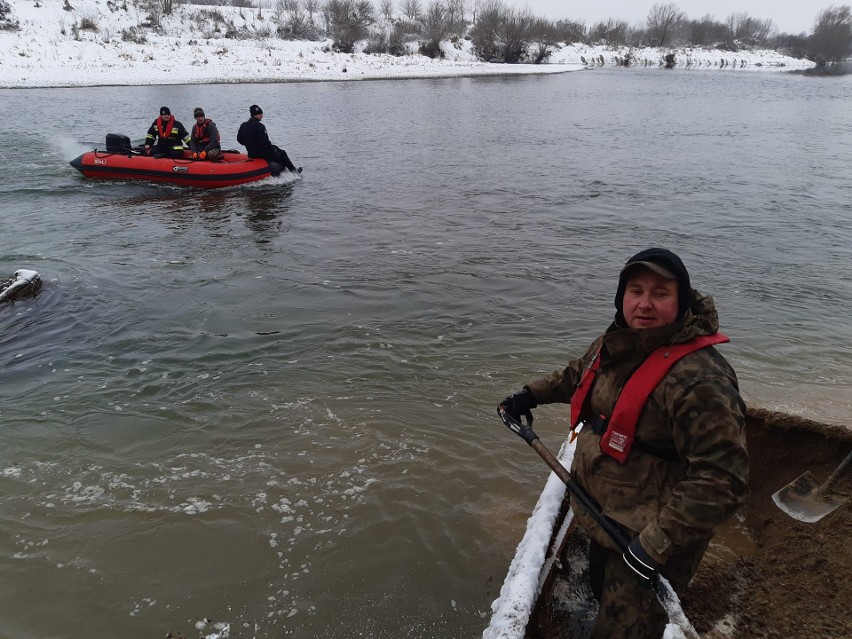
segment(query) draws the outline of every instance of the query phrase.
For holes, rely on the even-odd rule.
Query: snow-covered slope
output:
[[[331,41],[320,42],[283,40],[275,35],[277,27],[269,10],[176,4],[172,16],[161,16],[158,30],[143,26],[150,21],[147,13],[132,3],[113,0],[8,0],[11,7],[10,17],[20,28],[0,30],[0,87],[42,87],[116,85],[181,84],[220,82],[271,82],[376,79],[564,72],[595,64],[614,64],[629,52],[577,44],[561,47],[545,65],[514,65],[488,64],[477,61],[467,40],[443,43],[444,60],[433,60],[415,53],[403,57],[358,53],[350,55],[332,52]],[[766,51],[742,53],[692,51],[676,53],[678,66],[685,66],[689,60],[694,68],[803,68],[812,64]],[[658,65],[667,51],[644,49],[631,51],[636,65]]]

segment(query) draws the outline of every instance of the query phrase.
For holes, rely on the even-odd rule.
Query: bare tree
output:
[[[447,14],[447,21],[451,32],[460,34],[464,31],[466,26],[464,21],[465,5],[465,0],[445,0],[445,6]]]
[[[421,53],[431,58],[443,57],[443,53],[440,46],[441,41],[446,37],[449,31],[449,24],[447,20],[447,12],[445,7],[441,0],[432,0],[427,8],[425,13],[420,20],[421,32],[423,39],[420,49]]]
[[[852,51],[852,9],[847,5],[836,7],[832,6],[819,13],[816,19],[813,32],[810,38],[809,55],[816,61],[821,63],[845,60]]]
[[[710,14],[707,14],[699,20],[688,20],[685,24],[685,34],[688,42],[693,45],[700,46],[714,46],[727,41],[729,36],[729,30],[727,25],[714,19]]]
[[[328,0],[323,8],[323,12],[329,36],[333,39],[334,47],[345,53],[352,53],[356,42],[367,38],[369,34],[368,27],[375,22],[375,18],[373,6],[369,0]]]
[[[589,35],[589,43],[596,44],[621,45],[626,43],[628,33],[630,29],[629,25],[626,21],[609,18],[604,22],[602,21],[595,24],[590,28]]]
[[[685,14],[673,3],[665,4],[653,4],[647,18],[648,34],[655,46],[663,47],[670,38],[672,33],[686,18]]]
[[[478,15],[471,30],[471,39],[474,51],[478,58],[487,62],[500,60],[501,49],[498,37],[502,22],[506,19],[507,7],[501,0],[488,0],[487,4],[478,6]]]
[[[555,24],[550,21],[545,19],[538,18],[533,20],[530,26],[529,35],[530,44],[529,53],[531,60],[534,64],[540,64],[548,59],[560,42],[560,33],[557,29]]]
[[[380,0],[379,7],[379,13],[388,21],[392,20],[393,16],[394,4],[394,0]]]
[[[481,9],[483,4],[482,0],[468,0],[471,13],[471,23],[476,24],[477,20],[477,16]]]
[[[807,58],[809,55],[809,39],[806,33],[802,32],[801,34],[795,34],[781,33],[775,36],[772,41],[771,47],[786,55],[796,58]]]
[[[555,27],[559,35],[560,41],[568,44],[578,42],[584,42],[586,38],[586,27],[584,21],[578,21],[560,20],[556,22]]]
[[[518,11],[513,8],[507,12],[501,31],[497,34],[501,37],[503,52],[503,62],[511,64],[520,62],[527,54],[529,45],[530,31],[534,18],[528,9]]]
[[[729,31],[727,41],[728,45],[737,45],[730,48],[736,49],[739,45],[754,46],[766,43],[770,37],[775,31],[775,27],[772,20],[763,20],[750,17],[747,13],[741,12],[734,12],[727,17],[726,22]]]
[[[319,0],[303,0],[304,8],[308,15],[310,23],[313,23],[314,19],[314,14],[320,9],[320,5]]]
[[[400,7],[401,13],[410,21],[414,21],[418,19],[422,12],[422,5],[420,0],[401,0]]]

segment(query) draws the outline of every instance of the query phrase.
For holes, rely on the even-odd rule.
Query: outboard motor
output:
[[[106,135],[106,151],[112,153],[123,153],[127,154],[131,153],[131,143],[129,137],[125,135],[110,133]]]

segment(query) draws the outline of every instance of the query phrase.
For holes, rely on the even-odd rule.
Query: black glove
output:
[[[656,576],[661,565],[651,557],[644,549],[641,544],[638,536],[632,540],[623,554],[624,562],[637,574],[641,587],[650,588],[652,583]]]
[[[522,390],[516,392],[503,400],[497,408],[499,413],[499,406],[503,406],[506,412],[517,421],[521,421],[521,416],[526,415],[529,421],[532,422],[532,415],[530,409],[535,408],[537,405],[535,398],[529,388],[525,386]]]

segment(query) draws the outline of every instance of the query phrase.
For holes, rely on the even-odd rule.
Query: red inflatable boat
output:
[[[223,151],[222,161],[193,160],[189,151],[185,151],[183,158],[162,157],[143,155],[139,149],[130,147],[129,138],[109,133],[107,137],[107,150],[95,150],[83,154],[69,163],[86,177],[101,179],[140,180],[168,183],[207,189],[232,186],[260,180],[280,174],[283,167],[262,159],[250,159],[247,155],[234,151]]]

